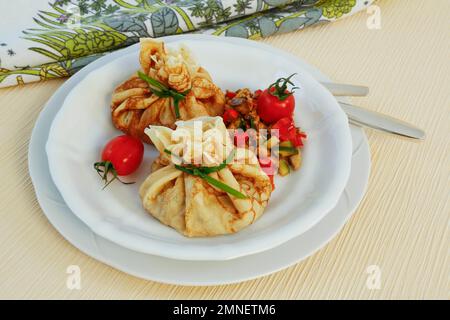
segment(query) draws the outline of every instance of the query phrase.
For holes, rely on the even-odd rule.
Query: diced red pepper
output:
[[[231,91],[227,91],[225,95],[227,98],[232,99],[236,96],[236,93]]]
[[[270,157],[262,157],[258,159],[260,164],[261,169],[269,176],[272,186],[273,191],[275,189],[274,180],[274,176],[277,170],[277,169],[274,163]]]
[[[233,109],[229,109],[224,112],[223,116],[222,116],[225,123],[229,123],[239,118],[239,112]]]
[[[295,129],[294,123],[292,119],[287,117],[283,118],[282,118],[275,123],[272,127],[272,129],[276,130],[277,129],[279,130],[278,134],[278,138],[282,141],[286,141],[291,140],[292,136],[292,130]]]
[[[278,138],[282,141],[291,141],[295,147],[299,147],[303,146],[303,139],[306,139],[306,134],[302,132],[297,128],[295,126],[293,119],[289,118],[282,118],[273,125],[271,129],[278,129],[279,131]]]

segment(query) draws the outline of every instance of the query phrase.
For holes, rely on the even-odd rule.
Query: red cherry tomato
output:
[[[294,111],[295,105],[295,101],[294,96],[290,94],[282,100],[277,96],[273,94],[275,92],[275,88],[271,87],[270,91],[267,89],[262,92],[259,96],[257,100],[257,112],[260,117],[265,123],[270,124],[274,123],[283,118],[288,117],[292,117]]]
[[[238,119],[239,115],[238,111],[237,111],[233,109],[229,109],[224,112],[223,116],[222,116],[225,123],[229,123],[237,119]]]
[[[102,152],[102,159],[104,162],[108,161],[112,163],[114,169],[119,176],[125,176],[130,174],[137,170],[141,163],[143,158],[144,148],[143,143],[139,139],[126,135],[121,135],[109,141],[104,148]]]
[[[137,170],[143,159],[144,147],[142,143],[139,139],[126,135],[122,135],[110,140],[105,146],[102,152],[102,161],[94,163],[94,168],[101,177],[104,183],[104,188],[106,188],[109,184],[115,180],[118,180],[126,185],[134,182],[124,182],[117,176],[123,176],[128,175]]]

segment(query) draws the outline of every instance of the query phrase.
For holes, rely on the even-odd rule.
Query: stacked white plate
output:
[[[188,239],[154,219],[142,208],[137,191],[141,181],[147,176],[151,161],[157,154],[153,147],[146,146],[144,163],[131,179],[138,183],[132,185],[112,184],[102,192],[102,183],[92,167],[106,141],[120,134],[111,124],[109,106],[112,89],[139,68],[137,45],[112,53],[88,65],[62,85],[49,101],[39,117],[32,135],[29,152],[29,168],[39,203],[50,221],[65,238],[82,251],[98,260],[130,274],[143,278],[167,283],[187,285],[214,285],[238,282],[268,274],[287,267],[307,257],[323,246],[340,230],[357,206],[364,194],[370,169],[370,154],[366,138],[362,129],[348,126],[347,120],[334,97],[317,81],[328,81],[319,71],[293,56],[261,43],[235,38],[222,38],[200,35],[185,35],[163,38],[168,46],[177,46],[181,43],[190,48],[199,63],[208,70],[217,84],[223,89],[236,89],[244,87],[255,89],[267,87],[276,78],[296,73],[294,80],[300,87],[295,96],[297,103],[294,120],[309,134],[303,153],[304,158],[301,170],[275,181],[276,188],[264,215],[251,226],[236,234],[210,238]]]

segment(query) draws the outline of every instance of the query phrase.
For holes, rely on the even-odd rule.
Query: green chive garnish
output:
[[[241,199],[245,199],[248,197],[235,189],[222,182],[211,177],[207,175],[201,175],[199,176],[212,185],[232,195],[237,198]]]
[[[208,174],[219,171],[225,168],[226,164],[232,161],[234,157],[236,151],[234,148],[225,161],[218,166],[212,167],[196,167],[192,165],[183,166],[174,164],[175,168],[181,171],[191,175],[197,176],[208,182],[210,184],[236,197],[236,198],[243,199],[247,198],[247,196],[237,190],[218,180],[207,175]],[[165,153],[172,155],[172,153],[169,149],[164,149]]]
[[[255,129],[256,129],[256,128],[253,117],[250,117],[250,128]]]
[[[174,105],[174,110],[176,118],[180,119],[179,102],[185,99],[186,95],[189,93],[190,89],[186,91],[181,93],[171,89],[162,83],[155,79],[151,78],[142,72],[138,70],[138,76],[143,80],[147,82],[151,91],[159,97],[164,98],[168,97],[173,99]]]
[[[237,190],[218,180],[209,176],[205,173],[203,171],[201,167],[197,168],[189,168],[178,165],[175,165],[175,168],[191,175],[197,176],[208,182],[210,184],[236,197],[236,198],[243,199],[247,198],[248,197]]]
[[[174,108],[176,119],[179,119],[180,118],[179,105],[179,100],[175,98],[173,98],[174,104]]]

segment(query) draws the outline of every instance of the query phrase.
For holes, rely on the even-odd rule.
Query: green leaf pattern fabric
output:
[[[140,37],[157,37],[185,33],[201,33],[219,36],[226,36],[256,39],[280,33],[288,32],[331,21],[354,14],[370,5],[373,0],[164,0],[49,0],[29,0],[39,7],[32,17],[21,16],[21,20],[28,19],[30,26],[15,34],[9,34],[3,39],[0,35],[0,87],[8,86],[49,79],[70,76],[87,64],[109,52],[138,42]],[[7,15],[21,15],[20,7],[9,5]]]

